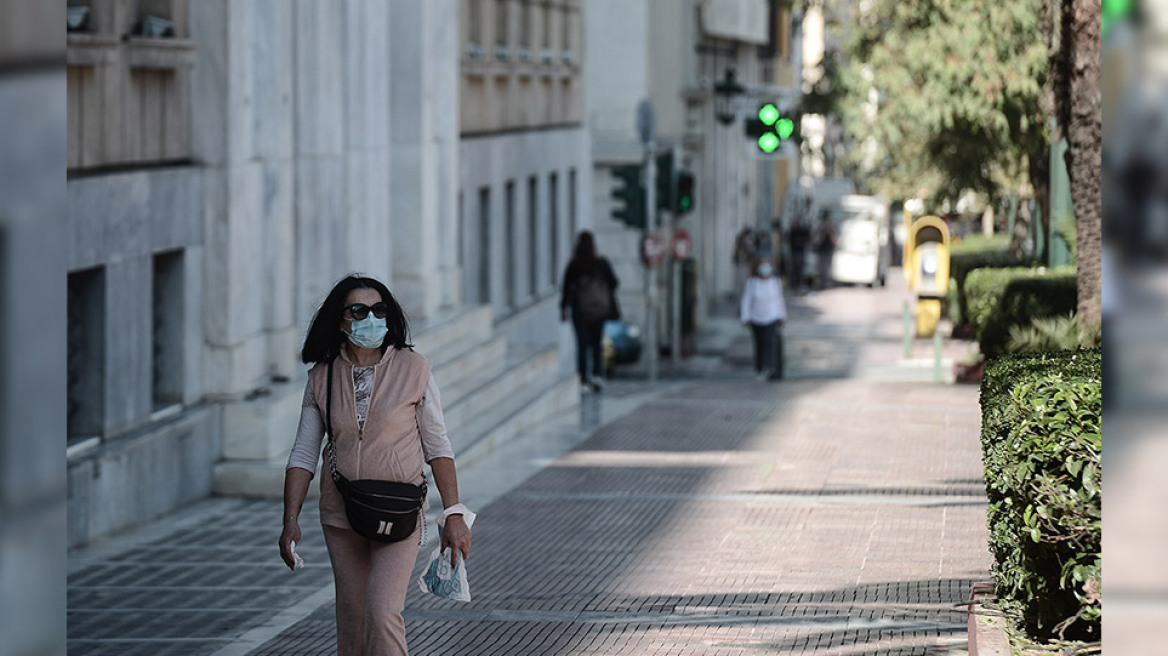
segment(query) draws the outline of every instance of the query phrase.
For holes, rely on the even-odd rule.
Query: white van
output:
[[[813,239],[820,225],[822,212],[837,207],[842,198],[855,194],[855,186],[852,180],[844,178],[819,178],[805,184],[798,181],[792,182],[784,199],[784,209],[782,215],[782,257],[785,262],[789,262],[790,255],[788,237],[796,216],[800,213],[807,198],[811,200],[810,208],[806,215],[808,228]],[[799,284],[789,283],[796,287],[801,286],[803,281],[818,279],[818,257],[812,244],[808,244],[804,257],[804,267]],[[838,224],[838,218],[833,213],[833,220]]]
[[[871,196],[849,195],[839,198],[830,210],[839,235],[831,265],[831,276],[834,281],[844,283],[865,284],[869,286],[884,285],[891,258],[889,239],[888,205],[879,198]]]

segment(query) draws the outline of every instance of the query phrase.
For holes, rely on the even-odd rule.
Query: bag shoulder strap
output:
[[[340,487],[343,481],[347,482],[337,469],[336,444],[331,421],[331,408],[333,384],[333,371],[334,359],[329,359],[327,370],[326,415],[326,428],[328,435],[328,444],[326,448],[326,452],[329,462],[332,480]]]
[[[330,442],[333,438],[333,432],[331,420],[331,408],[333,381],[333,368],[334,360],[330,359],[328,363],[327,372],[326,415],[326,426],[329,436]]]

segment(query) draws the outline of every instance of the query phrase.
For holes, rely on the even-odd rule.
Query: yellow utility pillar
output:
[[[905,270],[909,285],[917,299],[915,308],[917,336],[926,337],[933,335],[941,315],[941,301],[947,294],[950,274],[950,236],[947,224],[937,216],[926,216],[918,219],[911,224],[906,245]]]

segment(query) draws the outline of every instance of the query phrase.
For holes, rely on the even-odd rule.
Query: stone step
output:
[[[537,396],[526,400],[519,408],[504,416],[490,428],[470,441],[467,445],[455,450],[457,462],[462,467],[491,453],[505,443],[538,428],[540,423],[579,406],[580,400],[580,384],[578,378],[574,373],[539,388]],[[490,423],[493,419],[484,419],[484,423]]]
[[[287,456],[265,460],[224,460],[214,465],[212,493],[216,495],[273,498],[281,498],[283,494],[284,476],[287,460]],[[319,498],[319,485],[315,477],[308,490],[308,498]],[[326,468],[318,464],[317,477]]]
[[[456,453],[473,442],[495,424],[489,418],[493,416],[503,417],[521,408],[523,403],[538,396],[538,391],[556,381],[558,377],[558,350],[552,347],[528,351],[512,345],[503,371],[457,402],[443,405],[447,430]]]
[[[438,384],[443,408],[457,404],[466,396],[503,372],[507,358],[507,341],[505,335],[499,335],[485,342],[474,344],[462,352],[441,363],[434,363],[433,374]]]
[[[578,406],[580,393],[579,381],[575,375],[569,375],[539,389],[537,396],[528,399],[509,414],[498,412],[483,417],[483,424],[494,422],[488,429],[466,441],[463,447],[455,447],[456,460],[460,468],[488,455],[504,444],[538,428],[541,423]],[[282,497],[286,458],[274,458],[266,461],[223,461],[214,466],[214,493],[219,495],[270,498]],[[319,482],[315,477],[308,491],[308,499],[319,499]],[[327,471],[325,463],[319,462],[317,476]]]
[[[516,352],[503,361],[503,370],[451,404],[443,403],[448,432],[458,461],[479,456],[528,429],[543,419],[579,403],[579,383],[574,376],[558,377],[558,352],[556,348],[536,349],[516,347]],[[290,445],[280,455],[265,459],[238,459],[221,461],[214,466],[214,494],[256,497],[281,497],[283,492],[284,470]],[[318,496],[318,483],[314,480],[309,492],[310,497]],[[318,465],[318,477],[324,470],[323,465]]]
[[[494,332],[492,307],[486,305],[468,308],[459,308],[425,320],[420,320],[411,324],[411,333],[416,350],[431,360],[437,368],[464,353],[472,345],[486,343],[492,339]]]

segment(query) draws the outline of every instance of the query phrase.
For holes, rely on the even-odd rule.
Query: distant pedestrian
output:
[[[608,260],[598,255],[593,234],[589,231],[582,231],[577,238],[572,257],[564,272],[561,303],[561,321],[567,321],[570,314],[576,338],[578,372],[583,389],[598,392],[604,389],[602,341],[604,321],[620,319],[619,306],[614,295],[619,283]]]
[[[732,257],[732,261],[735,267],[735,287],[740,288],[749,276],[756,257],[756,233],[751,227],[747,226],[741,229],[735,239]]]
[[[838,233],[831,218],[830,211],[825,209],[822,214],[822,219],[815,238],[815,247],[818,261],[819,275],[819,289],[825,289],[831,285],[832,279],[832,262],[838,239]]]
[[[774,274],[773,265],[768,261],[758,259],[752,276],[747,280],[742,297],[740,314],[743,324],[752,330],[755,368],[760,379],[777,380],[783,378],[783,344],[782,331],[787,315],[781,279]]]
[[[460,504],[456,470],[430,362],[409,347],[406,316],[385,285],[375,279],[348,275],[329,292],[311,324],[300,355],[305,363],[311,363],[298,430],[285,472],[283,531],[279,540],[280,555],[292,570],[297,564],[292,545],[302,540],[298,519],[320,456],[326,425],[331,425],[326,455],[331,456],[339,473],[350,480],[371,479],[422,486],[424,464],[429,463],[445,509],[441,548],[450,548],[451,560],[468,557],[472,535],[464,520],[465,505]],[[321,475],[319,513],[336,583],[337,656],[406,656],[407,649],[402,611],[420,540],[418,527],[396,542],[372,541],[350,526],[345,503],[331,474]],[[425,520],[419,512],[418,526]]]
[[[790,256],[788,275],[788,282],[796,293],[801,292],[804,287],[803,283],[805,275],[806,259],[806,250],[810,243],[811,235],[805,216],[798,215],[788,234],[788,245]]]

